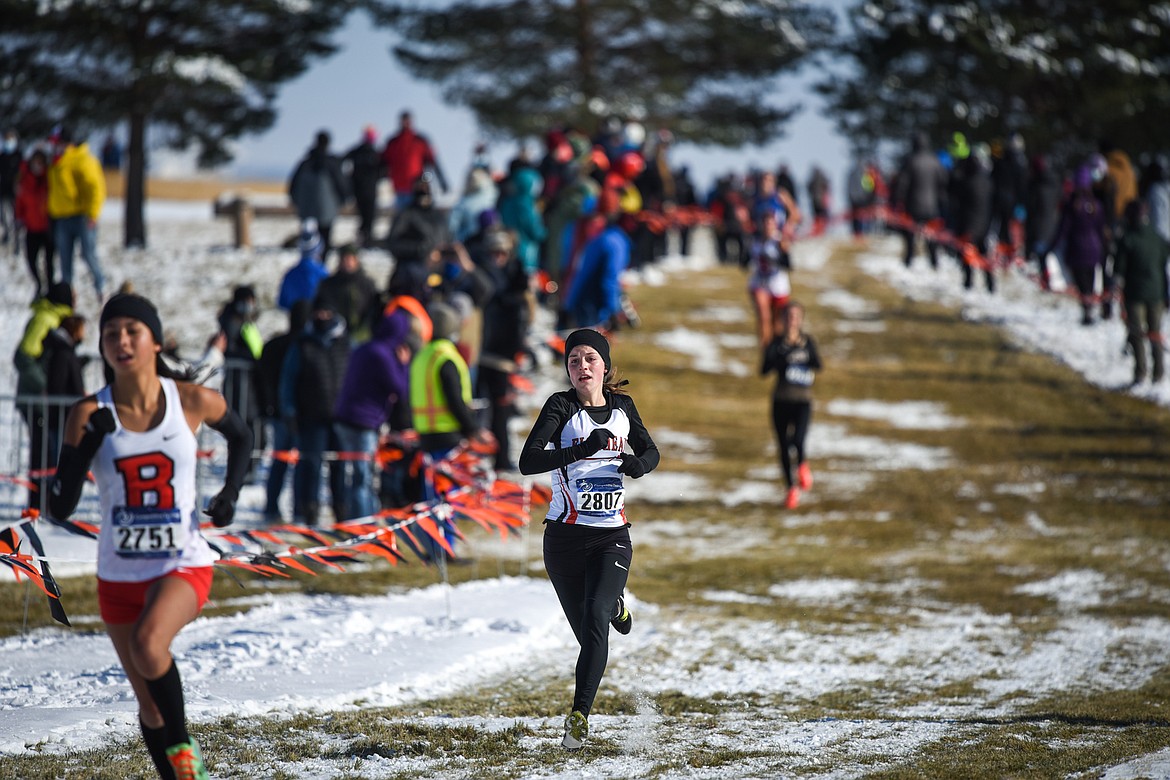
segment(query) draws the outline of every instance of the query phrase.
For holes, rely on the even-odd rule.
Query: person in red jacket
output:
[[[15,221],[24,226],[27,264],[36,286],[35,300],[46,295],[54,279],[54,246],[47,208],[48,198],[48,158],[43,150],[37,148],[20,167],[15,204]],[[39,269],[42,254],[44,266],[43,277]]]
[[[433,172],[444,192],[448,189],[446,181],[429,141],[425,136],[415,133],[413,129],[412,114],[408,111],[403,111],[400,116],[400,131],[388,140],[382,154],[382,159],[387,167],[387,173],[395,192],[396,211],[400,211],[408,205],[412,196],[414,183],[429,170]]]

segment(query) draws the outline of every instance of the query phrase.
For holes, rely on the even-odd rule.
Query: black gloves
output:
[[[607,447],[610,440],[614,435],[607,429],[603,428],[599,428],[592,431],[583,443],[585,446],[585,457],[592,455],[598,451]]]
[[[104,436],[114,431],[116,427],[115,419],[111,408],[103,406],[96,409],[92,412],[85,426],[85,436],[87,437],[92,434],[97,436],[97,443],[99,446]]]
[[[642,477],[646,472],[645,466],[639,457],[629,453],[622,453],[620,457],[622,461],[618,468],[618,472],[626,475],[634,479]]]
[[[234,519],[235,506],[238,494],[229,487],[225,487],[221,492],[212,498],[204,510],[204,514],[210,517],[214,525],[221,528],[230,525]]]

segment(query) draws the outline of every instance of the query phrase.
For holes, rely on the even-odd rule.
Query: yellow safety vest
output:
[[[446,361],[454,362],[459,372],[462,398],[466,406],[471,404],[472,398],[470,371],[454,343],[446,339],[435,339],[422,348],[412,360],[410,368],[410,396],[414,430],[420,434],[457,432],[461,425],[452,413],[439,379],[439,370]]]

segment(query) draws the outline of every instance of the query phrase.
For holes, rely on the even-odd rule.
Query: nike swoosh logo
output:
[[[615,561],[615,565],[619,568],[623,569],[623,570],[628,572],[629,571],[627,567],[621,565],[619,561]]]
[[[166,441],[170,440],[176,437],[178,434],[177,432],[167,435],[163,435],[163,440]]]
[[[627,548],[623,545],[615,543],[614,546],[617,548],[621,549],[625,549]]]

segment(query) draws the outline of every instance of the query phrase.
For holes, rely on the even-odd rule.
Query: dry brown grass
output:
[[[1070,613],[1050,597],[1020,593],[1018,586],[1089,568],[1117,586],[1096,606],[1078,606],[1077,613],[1123,627],[1133,622],[1170,620],[1170,602],[1151,593],[1170,593],[1170,509],[1166,409],[1090,386],[1064,366],[1018,349],[993,328],[964,322],[943,307],[912,302],[855,269],[849,248],[839,248],[820,279],[796,278],[814,333],[831,359],[818,381],[815,425],[844,424],[855,434],[949,449],[954,462],[935,471],[874,470],[874,462],[811,457],[818,484],[795,513],[781,510],[780,494],[727,508],[720,494],[773,460],[766,379],[696,372],[692,355],[660,348],[655,335],[679,326],[712,336],[750,334],[751,322],[715,322],[698,314],[708,305],[746,308],[741,270],[724,268],[684,273],[665,286],[635,290],[645,328],[619,333],[613,354],[651,432],[668,428],[705,438],[716,457],[693,463],[680,451],[665,449],[661,469],[702,476],[713,489],[669,503],[630,504],[637,555],[629,589],[659,611],[635,622],[663,634],[643,655],[617,659],[594,709],[634,729],[645,703],[611,680],[633,679],[694,634],[710,632],[722,638],[709,657],[688,659],[680,675],[702,672],[704,666],[796,661],[750,639],[789,628],[831,647],[843,636],[873,636],[874,655],[853,659],[873,664],[879,643],[936,616],[969,611],[1007,622],[1023,647],[1048,641]],[[668,683],[649,693],[664,751],[641,777],[682,776],[701,768],[749,766],[753,776],[963,777],[1079,777],[1170,745],[1170,662],[1128,689],[1104,690],[1077,684],[1039,695],[1023,689],[990,700],[987,690],[1000,673],[988,671],[934,679],[935,671],[904,660],[883,679],[829,686],[822,695],[804,697],[768,692],[698,697]],[[546,772],[563,761],[533,722],[563,713],[571,659],[537,659],[526,673],[434,701],[349,715],[199,725],[215,773],[235,777],[264,757],[259,745],[275,744],[282,756],[333,750],[339,760],[390,751],[417,751],[411,777],[523,777]],[[858,724],[858,739],[825,743],[814,761],[748,744],[737,750],[709,740],[747,722],[781,734],[827,720]],[[967,424],[943,431],[898,429],[889,420],[835,419],[824,410],[830,398],[932,401]],[[282,585],[317,592],[365,592],[434,582],[432,569],[373,566],[356,576],[329,576]],[[844,315],[819,303],[817,291],[836,287],[876,302],[884,331],[837,334],[833,324]],[[813,605],[769,594],[774,585],[821,578],[857,581],[868,587],[846,601]],[[907,752],[867,748],[865,730],[937,727],[938,734]],[[599,733],[596,748],[577,757],[583,772],[605,773],[624,748]],[[21,758],[0,769],[0,776],[54,777],[65,764]],[[462,728],[485,717],[524,719],[494,742]],[[867,490],[836,492],[829,486],[870,471]],[[755,366],[754,348],[723,347],[723,357]],[[237,589],[219,577],[216,594],[227,610]],[[709,592],[738,592],[754,602],[707,599]],[[452,571],[456,578],[495,574],[466,569]],[[100,758],[116,765],[117,747]],[[1043,485],[1042,491],[1010,489],[1020,485]]]
[[[250,191],[256,193],[271,193],[280,194],[286,192],[286,186],[284,182],[252,180],[234,180],[215,175],[208,175],[204,177],[178,178],[162,178],[148,177],[146,185],[147,198],[155,198],[167,200],[188,200],[212,202],[220,195],[226,192]],[[109,197],[122,198],[125,194],[125,179],[123,173],[106,171],[107,193]]]

